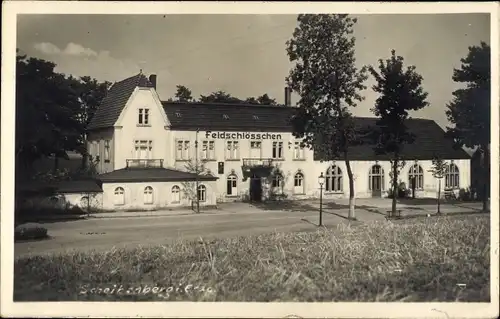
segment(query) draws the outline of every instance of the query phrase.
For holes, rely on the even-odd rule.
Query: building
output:
[[[156,91],[157,76],[146,77],[142,73],[113,84],[89,125],[88,144],[90,154],[98,160],[97,167],[102,184],[104,209],[155,208],[189,204],[196,198],[194,185],[198,184],[201,205],[214,205],[218,202],[241,200],[260,200],[277,196],[300,199],[319,196],[318,176],[323,173],[325,177],[324,198],[342,198],[348,196],[348,179],[344,161],[323,161],[321,154],[300,147],[300,141],[293,137],[290,121],[296,110],[290,103],[290,91],[285,90],[285,106],[240,105],[162,102]],[[451,164],[442,187],[457,190],[470,186],[470,157],[465,151],[453,149],[451,141],[445,139],[443,130],[432,120],[411,119],[408,127],[416,137],[415,144],[405,148],[403,156],[407,163],[401,173],[401,180],[407,184],[411,178],[416,178],[416,197],[436,197],[438,182],[430,172],[432,157],[439,155]],[[355,147],[349,155],[355,178],[356,197],[382,197],[388,194],[390,164],[387,156],[375,155],[370,145]],[[356,125],[366,126],[375,125],[375,118],[356,118]],[[192,171],[193,163],[204,163],[204,170]]]

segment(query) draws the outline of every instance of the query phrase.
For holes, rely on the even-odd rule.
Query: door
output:
[[[262,199],[262,183],[261,178],[254,175],[253,175],[250,180],[250,200],[253,201],[261,201]]]
[[[381,181],[381,176],[372,176],[372,197],[381,197],[382,190]]]

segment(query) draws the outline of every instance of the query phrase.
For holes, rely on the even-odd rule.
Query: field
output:
[[[421,218],[395,222],[377,222],[351,226],[342,224],[335,228],[301,233],[281,233],[207,241],[178,242],[172,245],[107,251],[25,257],[15,260],[14,301],[57,301],[83,300],[102,301],[108,300],[137,301],[181,300],[190,301],[481,301],[488,302],[490,298],[490,236],[489,215],[475,216]]]

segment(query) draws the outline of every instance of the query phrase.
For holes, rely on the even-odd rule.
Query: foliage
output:
[[[409,198],[411,193],[411,191],[406,185],[404,182],[400,182],[398,185],[397,190],[397,197],[395,198]],[[394,193],[393,188],[390,188],[388,192],[388,198],[394,198]]]
[[[340,158],[345,159],[349,178],[350,197],[350,206],[349,217],[354,219],[354,178],[348,158],[349,148],[360,143],[360,139],[357,135],[350,110],[364,99],[359,92],[366,88],[363,84],[367,78],[365,68],[358,70],[355,64],[355,39],[353,35],[353,28],[357,20],[352,18],[345,14],[300,14],[298,18],[298,25],[294,30],[292,38],[287,43],[287,52],[290,62],[295,63],[287,79],[289,87],[299,95],[301,99],[297,103],[298,113],[292,120],[294,136],[302,139],[302,145],[314,150],[324,156],[323,160],[328,161]]]
[[[471,189],[469,188],[462,188],[459,190],[458,199],[458,200],[467,202],[468,201],[473,201],[474,199],[474,195]]]
[[[447,170],[448,164],[442,158],[438,157],[434,157],[432,161],[432,166],[430,170],[429,171],[431,172],[432,176],[438,179],[442,179],[445,175]]]
[[[479,46],[475,46],[469,47],[469,51],[466,57],[461,59],[461,67],[454,70],[452,80],[463,85],[458,89],[453,92],[453,99],[447,106],[446,114],[453,127],[447,127],[447,135],[453,139],[457,147],[466,146],[470,148],[478,147],[479,151],[483,154],[482,172],[483,178],[483,189],[481,193],[483,198],[483,210],[487,211],[488,187],[490,180],[490,152],[489,148],[491,141],[490,131],[491,127],[490,123],[491,115],[491,57],[490,46],[482,41]]]
[[[400,156],[403,150],[404,144],[410,144],[414,142],[414,137],[408,130],[406,126],[406,121],[409,117],[409,111],[416,111],[425,107],[429,104],[426,100],[428,93],[424,92],[422,85],[423,78],[415,70],[415,66],[410,66],[404,71],[403,64],[404,60],[402,56],[397,56],[395,50],[391,50],[391,57],[384,62],[381,58],[379,61],[378,72],[372,65],[368,69],[377,82],[372,89],[381,96],[376,99],[375,107],[371,111],[378,117],[377,124],[377,128],[373,130],[373,137],[376,142],[374,149],[377,154],[391,154],[391,159],[392,173],[391,180],[392,190],[397,188],[399,168]],[[396,214],[396,198],[393,196],[392,207],[392,214]]]
[[[192,159],[187,161],[185,165],[185,171],[195,174],[202,175],[209,175],[210,171],[207,167],[208,161],[203,159],[198,159],[198,161]],[[185,198],[191,201],[192,204],[196,203],[197,197],[196,181],[186,181],[182,183],[182,190]]]
[[[195,100],[192,96],[192,91],[185,86],[183,85],[178,85],[176,86],[177,90],[175,96],[175,101],[178,102],[185,102],[183,103],[195,102]]]
[[[279,302],[289,301],[302,302],[325,301],[392,302],[490,302],[490,217],[483,215],[476,216],[418,218],[390,223],[364,223],[358,226],[341,224],[336,228],[311,232],[274,233],[225,239],[189,241],[179,239],[173,243],[160,243],[156,246],[100,251],[70,251],[59,254],[18,257],[14,262],[14,301],[151,301],[170,301]],[[126,290],[131,287],[148,287],[149,293],[143,288],[141,293],[90,293],[91,288],[113,288],[113,284]],[[169,295],[150,292],[153,286],[161,288],[175,287]],[[205,293],[194,290],[194,286],[205,286]],[[457,287],[457,283],[467,283],[465,287]],[[178,294],[174,289],[182,284]],[[193,285],[186,294],[187,285]],[[87,293],[82,293],[82,287],[86,287]],[[209,286],[214,293],[207,293]]]
[[[28,240],[43,239],[47,237],[47,229],[40,224],[36,223],[25,223],[27,224],[22,224],[15,227],[15,232],[14,230],[16,240]]]
[[[56,64],[45,60],[36,58],[29,58],[25,55],[17,55],[16,61],[16,163],[23,168],[18,170],[19,174],[24,173],[29,174],[27,169],[35,161],[41,158],[50,156],[68,159],[67,151],[75,151],[86,156],[86,128],[110,85],[110,82],[100,82],[87,76],[76,78],[71,76],[67,77],[54,71]]]
[[[453,92],[453,99],[447,106],[448,110],[446,112],[448,119],[455,127],[448,127],[448,135],[453,138],[458,146],[465,146],[472,148],[478,146],[482,147],[490,144],[490,120],[491,116],[490,103],[491,91],[490,46],[483,42],[478,46],[469,47],[469,52],[467,57],[461,59],[462,66],[458,69],[454,69],[452,80],[465,86]]]

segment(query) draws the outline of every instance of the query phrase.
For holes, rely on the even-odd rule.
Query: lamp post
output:
[[[196,130],[195,150],[195,165],[196,167],[195,174],[196,172],[195,183],[196,202],[197,208],[196,213],[200,214],[199,195],[199,176],[198,178],[199,173],[198,154],[198,139],[199,129]]]
[[[325,180],[325,178],[322,171],[321,174],[318,178],[318,182],[320,186],[320,202],[319,219],[319,226],[322,226],[322,197],[323,187]]]

